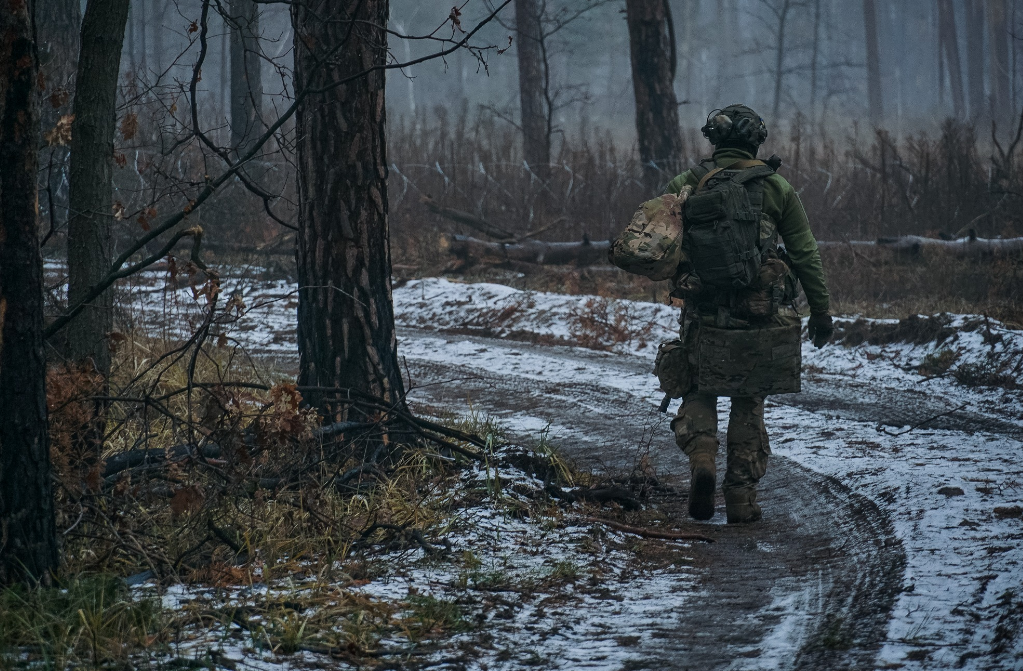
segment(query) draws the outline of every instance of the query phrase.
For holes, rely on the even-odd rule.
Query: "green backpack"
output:
[[[685,234],[684,239],[686,253],[703,285],[720,289],[745,288],[758,276],[762,260],[762,251],[760,241],[760,223],[763,205],[763,180],[773,174],[774,170],[764,162],[756,160],[743,160],[725,169],[714,167],[712,162],[705,162],[691,170],[700,180],[697,190],[687,200],[684,207]]]

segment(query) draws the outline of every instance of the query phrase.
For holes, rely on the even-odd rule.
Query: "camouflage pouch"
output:
[[[654,372],[660,383],[659,389],[672,398],[680,398],[686,395],[692,387],[692,378],[689,360],[689,351],[682,340],[673,340],[660,344],[655,361]]]
[[[750,396],[761,397],[771,394],[796,393],[800,392],[801,356],[799,325],[741,329],[721,329],[704,325],[700,329],[697,348],[698,358],[697,386],[700,392],[723,396]]]
[[[656,281],[668,279],[673,276],[680,263],[686,260],[682,247],[682,208],[692,190],[690,186],[685,186],[679,195],[666,194],[643,203],[633,216],[627,228],[610,246],[608,254],[609,261],[614,265],[631,273],[642,275]]]
[[[777,311],[778,307],[782,304],[786,289],[785,281],[789,273],[789,267],[779,258],[769,258],[762,263],[757,276],[748,288],[739,291],[736,298],[736,305],[733,311],[736,316],[743,319],[772,317]]]

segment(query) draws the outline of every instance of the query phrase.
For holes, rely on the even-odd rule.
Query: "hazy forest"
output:
[[[1023,1],[1003,0],[0,0],[0,669],[631,669],[1023,669],[1023,26]],[[691,479],[664,408],[678,406],[651,375],[660,342],[678,339],[680,300],[669,285],[611,266],[607,251],[641,205],[714,150],[700,130],[714,111],[737,102],[757,110],[769,130],[759,158],[775,155],[805,209],[823,261],[837,331],[827,348],[801,348],[802,390],[767,398],[772,464],[763,481],[764,521],[740,527],[686,517]]]

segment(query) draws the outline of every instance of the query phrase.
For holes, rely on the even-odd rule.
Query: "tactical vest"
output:
[[[686,252],[700,281],[704,286],[720,290],[746,289],[757,277],[762,263],[776,249],[776,231],[773,226],[762,232],[764,180],[774,174],[774,170],[764,162],[757,160],[741,160],[726,168],[719,168],[709,158],[691,170],[700,181],[696,190],[686,201],[684,213],[685,228],[684,239]]]

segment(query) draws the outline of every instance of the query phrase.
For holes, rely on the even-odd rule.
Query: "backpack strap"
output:
[[[714,168],[703,175],[694,191],[694,193],[698,192],[704,187],[706,183],[710,178],[723,171],[725,168]]]
[[[739,184],[744,184],[749,181],[754,179],[766,177],[775,174],[774,170],[763,162],[757,161],[758,165],[743,169],[731,179]]]
[[[716,164],[714,160],[710,158],[702,159],[700,163],[689,169],[698,180],[701,180],[707,173],[716,168]]]

